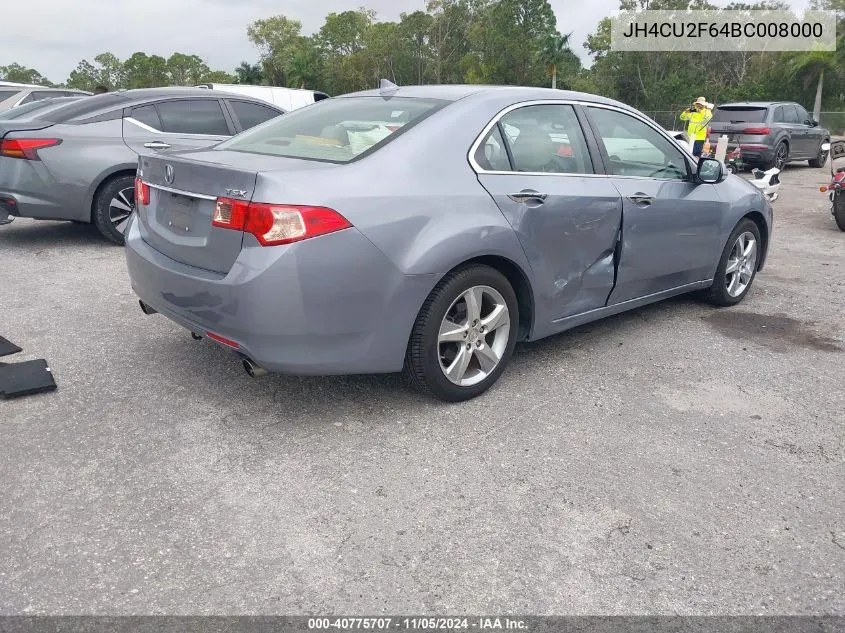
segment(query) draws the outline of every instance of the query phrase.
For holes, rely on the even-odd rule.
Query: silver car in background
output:
[[[622,103],[586,94],[534,88],[465,86],[394,87],[337,97],[287,114],[206,150],[140,156],[135,211],[127,228],[126,255],[131,282],[146,314],[160,313],[194,333],[236,351],[248,373],[334,374],[404,372],[412,384],[447,401],[461,401],[484,393],[502,374],[518,341],[531,341],[678,294],[699,291],[716,306],[735,305],[745,297],[765,260],[772,228],[771,208],[758,190],[711,158],[698,162],[654,122]]]
[[[122,244],[125,224],[134,206],[134,184],[139,154],[205,147],[221,142],[242,131],[283,114],[280,108],[250,97],[190,88],[158,88],[123,91],[87,97],[58,108],[34,111],[31,117],[0,120],[0,219],[10,216],[94,223],[103,235],[115,243]]]
[[[51,88],[39,86],[23,84],[16,84],[8,82],[0,82],[0,112],[2,112],[31,103],[44,99],[59,97],[69,97],[73,96],[80,97],[90,95],[91,93],[84,91],[72,89],[58,88]]]
[[[82,96],[76,96],[72,97],[60,97],[48,98],[36,101],[7,110],[0,113],[0,120],[11,120],[27,118],[33,118],[36,113],[42,114],[50,110],[78,100],[86,97]]]

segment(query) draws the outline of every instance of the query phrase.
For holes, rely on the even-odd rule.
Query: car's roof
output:
[[[720,104],[716,108],[725,107],[743,107],[762,108],[785,104],[794,104],[794,102],[786,101],[751,101],[747,102],[736,102]]]
[[[363,91],[340,96],[334,98],[342,98],[366,96],[384,96],[388,94],[398,97],[421,98],[455,101],[466,98],[483,99],[488,98],[498,100],[504,95],[511,95],[514,101],[541,100],[554,99],[583,101],[621,106],[627,109],[632,109],[627,105],[607,98],[592,94],[572,91],[543,88],[512,86],[482,85],[423,85],[421,86],[403,86],[391,91],[386,91],[378,89]]]
[[[125,96],[130,99],[136,99],[140,100],[153,99],[171,96],[178,96],[189,97],[193,96],[210,97],[219,97],[220,92],[216,91],[211,91],[207,88],[183,87],[162,87],[158,88],[145,88],[126,90],[120,90],[111,94],[120,94]]]
[[[226,97],[250,101],[281,111],[279,107],[253,97],[220,91],[211,91],[207,89],[184,87],[167,87],[165,88],[150,88],[126,90],[120,90],[92,96],[64,106],[50,112],[51,118],[47,120],[59,123],[88,121],[103,116],[112,116],[115,111],[138,106],[159,99],[200,97],[214,99]]]
[[[0,88],[10,88],[14,89],[17,88],[21,92],[61,92],[65,93],[70,92],[77,93],[81,95],[91,94],[72,88],[64,88],[30,85],[0,85]]]

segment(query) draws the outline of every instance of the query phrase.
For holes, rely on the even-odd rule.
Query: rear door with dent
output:
[[[473,153],[473,160],[480,182],[490,194],[516,233],[535,274],[537,299],[550,307],[553,321],[605,306],[615,282],[615,251],[622,218],[622,197],[606,179],[597,175],[594,165],[601,165],[591,153],[574,105],[561,102],[543,102],[516,106],[505,112],[489,129]]]

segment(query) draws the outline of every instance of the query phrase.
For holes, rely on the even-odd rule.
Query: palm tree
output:
[[[790,75],[794,78],[803,77],[804,88],[808,89],[813,79],[817,80],[813,116],[816,121],[819,121],[823,98],[824,81],[826,72],[834,73],[840,68],[843,61],[842,46],[843,40],[840,41],[836,52],[828,51],[813,50],[802,53],[793,59],[789,66]]]
[[[548,74],[552,80],[552,88],[556,90],[558,72],[561,65],[575,56],[569,44],[572,33],[562,35],[558,33],[547,38],[540,53],[542,61],[546,64]]]
[[[239,84],[249,84],[253,85],[260,84],[262,80],[262,70],[260,64],[251,64],[244,60],[235,70],[235,73]]]

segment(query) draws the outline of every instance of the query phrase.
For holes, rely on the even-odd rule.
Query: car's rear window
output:
[[[109,93],[101,95],[93,96],[83,98],[51,111],[41,118],[46,121],[54,123],[63,123],[78,119],[113,106],[118,106],[128,100],[125,96],[117,93]]]
[[[0,102],[4,101],[17,94],[21,91],[19,90],[0,90]]]
[[[399,134],[415,125],[449,103],[448,101],[410,98],[350,97],[323,100],[318,103],[296,110],[258,126],[216,146],[220,150],[227,150],[338,163],[347,163],[377,150],[388,143]]]
[[[764,107],[732,106],[719,106],[714,112],[713,121],[724,123],[760,123],[765,121],[766,115],[768,108]]]

